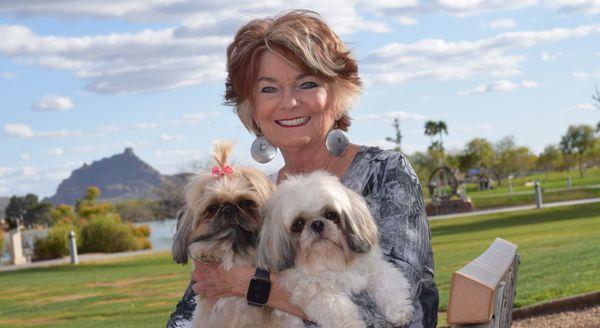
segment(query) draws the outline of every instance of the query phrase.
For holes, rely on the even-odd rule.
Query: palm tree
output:
[[[437,133],[439,134],[440,140],[440,145],[443,150],[443,145],[442,134],[445,133],[446,135],[448,134],[447,125],[445,122],[446,121],[438,121],[437,124]]]
[[[433,142],[433,138],[438,132],[438,127],[436,122],[432,121],[427,121],[425,124],[424,128],[425,130],[424,134],[432,138],[432,144]]]

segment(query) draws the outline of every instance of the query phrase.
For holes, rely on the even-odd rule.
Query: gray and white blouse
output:
[[[405,156],[398,152],[371,147],[361,146],[353,161],[341,179],[343,184],[362,195],[366,200],[370,210],[377,223],[380,234],[380,246],[386,260],[401,270],[413,288],[412,292],[415,308],[412,322],[407,327],[412,328],[425,327],[423,328],[436,327],[439,296],[434,280],[434,263],[430,240],[429,226],[423,203],[422,190],[416,174],[408,162]],[[358,306],[369,328],[384,328],[393,327],[378,310],[368,293],[364,292],[353,296],[353,300]],[[183,297],[172,314],[166,328],[190,327],[192,314],[195,307],[194,296],[190,283]],[[307,326],[315,326],[307,322]]]

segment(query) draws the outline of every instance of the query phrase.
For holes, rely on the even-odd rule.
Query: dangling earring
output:
[[[277,152],[277,148],[270,143],[263,135],[259,135],[253,142],[251,146],[251,155],[255,161],[262,164],[267,163],[274,159]]]
[[[329,153],[334,156],[339,157],[345,152],[349,145],[349,139],[345,132],[340,129],[339,130],[338,121],[336,121],[332,130],[328,132],[326,140],[326,147]]]

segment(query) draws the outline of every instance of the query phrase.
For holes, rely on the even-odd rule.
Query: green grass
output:
[[[23,270],[15,272],[0,273],[0,327],[164,327],[169,315],[182,295],[189,279],[189,266],[182,267],[173,263],[167,253],[85,265]],[[446,311],[451,273],[481,254],[497,236],[517,244],[521,255],[515,303],[518,307],[567,296],[600,290],[600,263],[597,258],[600,253],[600,203],[436,221],[431,221],[432,239],[436,262],[436,279],[440,292],[440,311]],[[446,320],[442,312],[440,319],[442,323]]]
[[[566,188],[567,184],[567,177],[571,176],[571,185],[573,188],[596,185],[600,185],[600,168],[590,168],[584,171],[584,177],[581,179],[578,170],[561,172],[550,172],[546,175],[545,173],[534,174],[513,179],[513,192],[533,191],[533,187],[524,185],[528,182],[539,180],[543,188],[547,190],[560,189]],[[505,194],[509,193],[509,181],[505,179],[499,188],[496,184],[492,190],[478,191],[476,184],[468,184],[467,189],[468,195],[473,199],[493,195]]]
[[[600,263],[597,258],[600,253],[600,202],[586,205],[563,207],[444,220],[431,221],[432,241],[436,264],[436,279],[440,292],[440,310],[445,311],[447,305],[451,274],[483,252],[496,237],[500,237],[518,245],[521,259],[517,280],[517,294],[515,300],[515,307],[521,307],[545,301],[592,291],[600,290]]]
[[[106,263],[89,264],[25,270],[14,272],[0,273],[0,327],[23,327],[27,326],[44,327],[164,327],[170,313],[182,295],[189,281],[189,266],[183,267],[172,262],[168,254],[143,256]]]
[[[492,197],[471,198],[476,210],[480,210],[504,207],[518,206],[523,205],[534,205],[535,201],[533,192],[526,194],[508,194],[496,195]],[[554,191],[544,188],[542,195],[543,203],[549,203],[563,201],[600,197],[600,188],[580,189],[575,189],[558,191]]]
[[[479,191],[475,184],[467,184],[467,193],[473,204],[476,210],[480,210],[525,205],[531,205],[535,204],[534,195],[534,188],[531,186],[525,186],[526,183],[539,180],[543,189],[543,201],[546,203],[571,200],[600,197],[600,168],[590,168],[585,171],[584,177],[580,178],[578,171],[555,172],[549,172],[548,175],[541,173],[513,179],[513,192],[509,192],[508,181],[504,181],[501,187],[495,185],[492,190]],[[572,189],[566,191],[566,182],[567,176],[571,176],[571,185]],[[430,202],[429,192],[424,190],[426,197],[426,203]]]

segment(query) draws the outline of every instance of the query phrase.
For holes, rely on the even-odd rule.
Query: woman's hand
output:
[[[207,300],[212,306],[219,298],[233,296],[244,297],[246,292],[249,281],[254,272],[254,268],[250,267],[235,267],[228,271],[224,271],[220,263],[204,263],[194,260],[195,267],[192,273],[192,280],[196,282],[192,286],[193,291]]]

